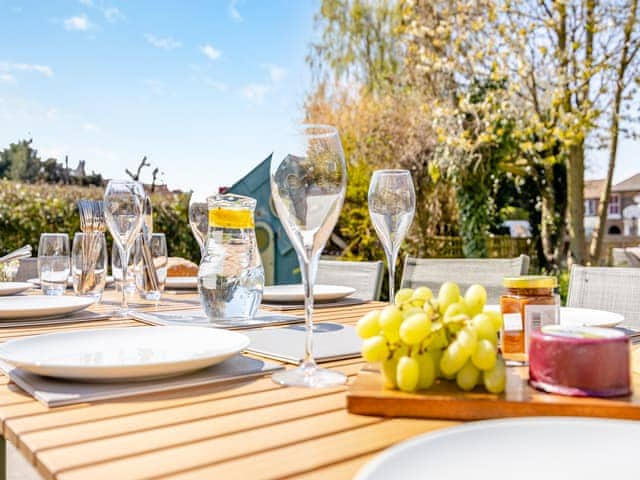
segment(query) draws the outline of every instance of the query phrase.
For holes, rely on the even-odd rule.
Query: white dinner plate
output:
[[[221,362],[245,349],[250,342],[247,336],[236,332],[200,327],[167,326],[163,327],[109,328],[47,334],[12,340],[0,345],[0,359],[23,369],[40,375],[97,382],[114,380],[127,381],[171,376],[203,368]]]
[[[640,444],[640,422],[589,418],[532,417],[528,418],[479,421],[419,436],[388,449],[365,466],[356,477],[357,480],[424,479],[475,480],[561,480],[572,479],[591,480],[631,478],[638,468],[637,449]]]
[[[32,278],[27,280],[27,282],[34,284],[32,285],[40,286],[40,279],[38,278]],[[114,277],[110,275],[109,274],[106,278],[106,285],[109,286],[113,284],[114,282]],[[67,280],[67,287],[73,287],[73,277],[69,276]]]
[[[34,286],[30,283],[26,282],[0,282],[0,296],[6,296],[13,295],[29,290]]]
[[[193,276],[178,276],[172,277],[170,276],[166,278],[165,289],[197,289],[197,277]]]
[[[95,299],[88,297],[62,296],[32,295],[26,296],[14,296],[0,297],[0,320],[37,318],[58,316],[79,311],[86,308],[95,302]]]
[[[302,284],[294,284],[290,285],[277,285],[264,287],[262,300],[266,302],[304,302],[304,293]],[[356,290],[351,287],[332,285],[323,285],[319,284],[314,286],[314,299],[318,301],[326,301],[337,300],[353,294]]]
[[[612,327],[621,323],[625,320],[623,315],[608,311],[582,308],[566,307],[560,307],[560,325],[572,327],[579,326],[604,327]],[[499,305],[486,305],[487,310],[501,311]]]

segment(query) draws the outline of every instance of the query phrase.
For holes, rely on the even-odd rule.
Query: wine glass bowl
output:
[[[271,160],[270,178],[273,201],[280,220],[297,254],[305,293],[305,319],[306,327],[305,358],[298,368],[277,373],[272,376],[275,382],[283,385],[307,387],[328,387],[345,383],[346,377],[341,373],[317,367],[313,355],[312,339],[313,325],[313,288],[319,257],[337,222],[345,196],[347,176],[343,150],[338,132],[335,127],[323,125],[302,125],[300,129],[282,139],[282,144],[273,152]]]
[[[389,301],[393,303],[395,294],[395,266],[399,249],[411,225],[415,211],[415,190],[410,172],[406,170],[378,170],[373,173],[368,194],[368,204],[371,221],[384,249],[388,264],[389,280]]]

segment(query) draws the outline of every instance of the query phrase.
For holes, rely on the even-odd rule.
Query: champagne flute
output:
[[[143,187],[139,182],[122,180],[110,180],[104,193],[104,208],[105,220],[113,239],[119,250],[122,267],[122,277],[126,282],[127,276],[127,271],[131,249],[140,230],[144,219],[143,213],[145,194]],[[123,287],[119,316],[128,316],[127,290]]]
[[[414,217],[416,200],[414,186],[410,172],[406,170],[378,170],[373,173],[368,194],[368,204],[371,221],[384,249],[388,264],[389,286],[389,301],[393,304],[395,295],[395,268],[398,252],[401,244],[405,237]]]
[[[338,219],[345,196],[347,176],[343,150],[338,132],[335,127],[323,125],[302,125],[297,131],[282,140],[282,145],[274,151],[271,158],[270,177],[272,196],[276,210],[286,232],[297,254],[304,286],[306,334],[304,359],[298,368],[277,373],[272,376],[273,381],[282,385],[306,387],[329,387],[345,383],[346,378],[342,373],[319,368],[314,361],[312,343],[313,321],[313,290],[319,257]]]
[[[208,231],[208,197],[215,195],[215,192],[205,193],[205,191],[200,190],[198,191],[193,191],[190,198],[188,210],[189,223],[194,236],[201,250],[201,256],[204,255],[204,247]]]

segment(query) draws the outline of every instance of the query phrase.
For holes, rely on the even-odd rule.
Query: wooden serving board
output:
[[[633,372],[633,395],[606,399],[582,397],[571,397],[545,393],[530,387],[528,383],[528,367],[508,367],[507,372],[507,384],[504,394],[492,394],[479,387],[470,392],[464,392],[458,389],[454,382],[440,381],[428,391],[415,393],[407,393],[383,388],[382,379],[380,372],[365,369],[360,372],[347,395],[347,408],[351,413],[392,417],[412,417],[438,419],[471,420],[511,417],[534,416],[580,416],[631,419],[640,420],[640,374]]]

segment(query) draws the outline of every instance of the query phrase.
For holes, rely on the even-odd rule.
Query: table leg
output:
[[[6,445],[6,441],[4,437],[0,435],[0,480],[7,480],[7,472],[6,463],[7,456]]]

